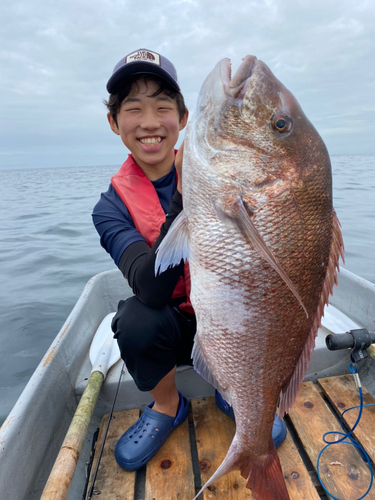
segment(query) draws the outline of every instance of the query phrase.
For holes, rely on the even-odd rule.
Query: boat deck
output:
[[[235,423],[216,408],[214,396],[192,400],[189,418],[168,439],[146,467],[136,473],[123,471],[115,461],[113,451],[117,440],[139,416],[139,409],[115,413],[109,431],[95,484],[94,497],[103,500],[192,500],[201,487],[222,462],[235,432]],[[346,409],[359,404],[358,392],[352,375],[320,379],[316,385],[311,382],[303,383],[294,405],[286,419],[288,430],[287,440],[277,449],[291,500],[318,500],[326,497],[317,477],[316,466],[318,455],[324,445],[322,435],[329,431],[342,431],[338,418]],[[320,475],[327,489],[336,497],[344,500],[355,500],[364,495],[370,483],[370,470],[353,446],[339,444],[328,447],[320,460]],[[227,500],[252,499],[251,491],[245,488],[245,481],[237,470],[222,478],[202,493],[201,500]],[[375,407],[364,408],[361,421],[354,435],[375,463]],[[105,415],[102,421],[93,462],[93,472],[109,415]],[[358,414],[358,409],[344,414],[345,425],[353,426]],[[363,388],[364,404],[375,403],[374,398]],[[374,486],[365,499],[375,500]],[[333,435],[328,439],[336,439]]]

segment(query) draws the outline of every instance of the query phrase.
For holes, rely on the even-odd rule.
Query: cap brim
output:
[[[134,75],[141,74],[151,74],[159,77],[163,79],[169,83],[174,89],[180,92],[180,87],[174,79],[169,73],[159,66],[154,65],[146,62],[140,62],[138,61],[133,63],[129,63],[118,69],[109,79],[106,87],[109,94],[114,93],[119,84],[124,80]]]

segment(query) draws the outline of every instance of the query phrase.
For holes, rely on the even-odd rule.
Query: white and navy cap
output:
[[[113,93],[120,82],[122,80],[136,74],[153,74],[165,80],[175,89],[180,92],[176,70],[173,64],[168,59],[157,53],[146,49],[140,49],[122,58],[115,67],[112,75],[108,81],[106,89],[107,88],[108,93]]]

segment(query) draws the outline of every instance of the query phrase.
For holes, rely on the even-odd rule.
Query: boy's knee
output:
[[[145,305],[134,296],[124,302],[120,302],[118,310],[112,322],[112,328],[114,335],[118,342],[121,353],[123,359],[128,356],[140,356],[158,343],[158,339],[168,331],[172,334],[173,325],[170,316],[166,307],[162,309],[153,309]]]

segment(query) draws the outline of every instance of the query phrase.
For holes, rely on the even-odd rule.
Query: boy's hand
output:
[[[182,167],[183,157],[184,141],[183,141],[176,155],[175,160],[175,167],[177,172],[178,178],[177,190],[182,194]]]

